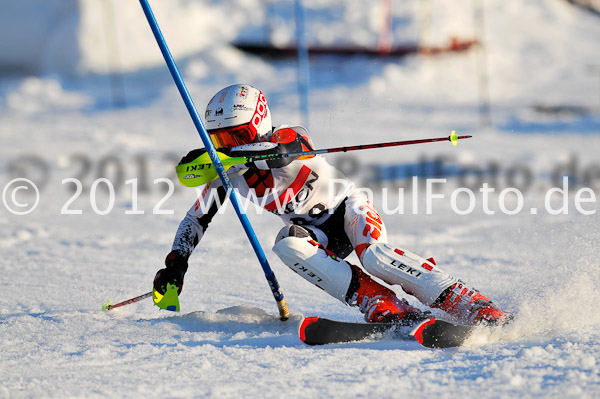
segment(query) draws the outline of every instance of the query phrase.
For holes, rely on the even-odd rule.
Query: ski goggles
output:
[[[237,146],[254,142],[257,134],[251,130],[249,124],[244,124],[244,125],[233,127],[214,130],[208,132],[212,141],[216,148],[232,148]]]

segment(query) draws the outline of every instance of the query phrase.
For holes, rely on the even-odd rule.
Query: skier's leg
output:
[[[273,250],[282,260],[289,267],[305,279],[344,303],[353,306],[358,306],[368,322],[395,321],[406,321],[418,318],[421,312],[404,301],[399,299],[393,291],[373,280],[359,268],[339,258],[316,240],[320,236],[325,243],[327,239],[320,229],[310,226],[304,227],[293,225],[284,228],[279,233]]]
[[[464,322],[475,324],[483,321],[494,322],[506,317],[506,314],[493,305],[491,301],[476,290],[468,287],[461,281],[437,267],[433,258],[425,259],[405,249],[390,246],[387,242],[387,232],[380,216],[363,192],[354,192],[346,202],[345,229],[365,270],[369,273],[392,285],[400,285],[404,291],[414,296],[425,305],[443,310]]]

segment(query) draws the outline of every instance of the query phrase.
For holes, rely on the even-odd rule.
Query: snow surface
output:
[[[26,177],[39,184],[40,203],[30,215],[14,215],[0,202],[0,398],[129,398],[248,397],[331,398],[364,397],[595,398],[600,396],[600,289],[598,201],[600,190],[600,129],[598,79],[588,67],[598,64],[599,19],[563,1],[508,2],[486,1],[486,39],[493,127],[478,128],[477,53],[384,60],[324,57],[311,60],[311,133],[317,147],[443,136],[453,129],[475,137],[454,148],[444,143],[332,155],[327,158],[373,192],[378,209],[398,207],[398,188],[411,184],[403,180],[373,181],[384,170],[403,170],[423,160],[441,159],[448,174],[444,200],[435,200],[432,214],[426,214],[424,201],[416,213],[408,189],[403,213],[383,215],[392,243],[437,260],[438,265],[476,287],[518,317],[514,325],[499,333],[476,335],[465,348],[427,351],[414,342],[385,340],[311,348],[298,341],[296,328],[304,314],[359,321],[359,310],[341,304],[288,270],[270,249],[281,223],[275,216],[250,209],[248,214],[287,298],[293,316],[285,323],[278,321],[276,307],[256,259],[231,208],[216,218],[190,261],[179,314],[159,310],[147,300],[109,312],[100,311],[104,301],[118,302],[149,291],[154,274],[161,266],[181,217],[195,199],[195,190],[178,187],[159,208],[168,214],[152,213],[167,191],[164,183],[151,184],[154,179],[173,176],[173,165],[190,149],[200,145],[193,126],[165,67],[135,70],[122,75],[126,108],[113,108],[109,75],[3,75],[0,84],[0,190],[16,177]],[[268,61],[244,54],[225,44],[237,34],[261,38],[261,16],[245,22],[241,11],[255,8],[210,1],[213,23],[234,31],[203,37],[201,51],[178,62],[199,110],[224,85],[244,81],[265,91],[276,124],[299,122],[294,60]],[[347,1],[310,0],[308,16],[313,15],[315,40],[376,43],[375,17]],[[470,37],[474,33],[472,1],[431,2],[432,37]],[[545,195],[556,175],[571,174],[568,214],[553,215],[544,210]],[[451,210],[450,196],[464,183],[475,187],[476,209],[462,216]],[[502,188],[524,185],[522,213],[505,216],[498,205]],[[395,6],[398,35],[409,36],[417,24],[404,19],[422,12],[416,3]],[[101,184],[90,194],[95,178],[108,175],[117,189],[113,210],[103,217],[96,213],[110,205]],[[173,51],[190,49],[185,18],[175,32],[163,28]],[[159,21],[199,8],[201,3],[180,1],[156,14]],[[585,113],[544,113],[534,112],[534,105],[584,107]],[[576,209],[576,193],[584,184],[592,189],[596,199],[580,206],[592,216]],[[486,214],[478,188],[485,181],[498,188],[489,198],[493,215]],[[132,19],[128,29],[147,31],[145,47],[157,51],[143,19]],[[85,192],[70,203],[74,185],[61,180],[75,177],[83,182]],[[129,180],[136,177],[148,187],[139,188],[136,208]],[[15,195],[20,203],[34,201],[23,189]],[[513,210],[517,203],[513,194],[505,195],[505,206]],[[274,13],[294,24],[277,2]],[[549,202],[558,210],[562,197],[556,193]],[[229,25],[225,6],[230,8],[235,24]],[[481,171],[461,178],[460,169]],[[81,210],[81,214],[62,215],[61,210]],[[340,16],[358,27],[352,33]],[[381,187],[392,192],[387,203]],[[422,307],[413,297],[405,296],[415,306]],[[461,210],[468,205],[461,196]],[[126,214],[137,209],[145,214]]]

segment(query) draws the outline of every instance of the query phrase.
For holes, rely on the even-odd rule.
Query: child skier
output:
[[[273,250],[285,264],[305,279],[344,303],[359,308],[367,322],[388,322],[407,323],[425,317],[423,312],[397,297],[394,291],[370,278],[376,277],[391,285],[398,285],[425,305],[443,310],[463,323],[476,324],[493,324],[502,322],[508,315],[476,290],[438,268],[432,258],[425,259],[407,250],[389,244],[384,223],[364,192],[358,189],[337,170],[319,156],[309,155],[294,159],[286,158],[237,166],[228,171],[232,184],[242,196],[250,196],[265,209],[281,217],[286,225],[277,235]],[[205,115],[206,128],[216,148],[231,156],[299,152],[313,149],[311,138],[302,126],[272,128],[270,111],[263,93],[250,85],[233,85],[220,90],[208,103]],[[164,295],[168,283],[182,287],[190,255],[205,233],[208,226],[227,194],[219,179],[206,184],[201,195],[180,223],[170,252],[165,259],[166,267],[158,271],[154,280],[154,289]],[[353,251],[358,255],[362,268],[343,260]],[[181,162],[191,162],[206,150],[192,150]],[[332,179],[346,184],[329,185]]]

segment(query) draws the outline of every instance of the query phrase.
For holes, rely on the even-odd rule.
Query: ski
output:
[[[419,324],[422,320],[406,325],[395,323],[379,323],[345,322],[319,317],[307,317],[302,320],[299,329],[299,336],[302,342],[309,345],[321,345],[359,341],[369,338],[380,339],[385,336],[393,339],[406,340],[412,339],[409,334],[417,322]]]
[[[423,346],[429,348],[449,348],[461,346],[477,327],[468,325],[461,325],[433,318],[421,322],[410,334]]]
[[[347,322],[318,317],[306,317],[301,322],[298,333],[302,342],[309,345],[323,345],[337,343],[344,343],[369,339],[378,340],[384,338],[399,340],[410,340],[414,338],[418,343],[424,347],[435,349],[458,347],[465,342],[478,326],[462,325],[432,318],[413,321],[408,324],[388,323],[377,323]]]

